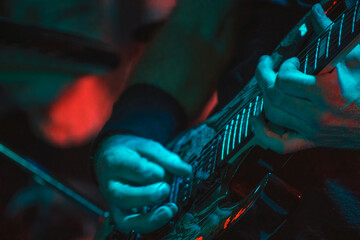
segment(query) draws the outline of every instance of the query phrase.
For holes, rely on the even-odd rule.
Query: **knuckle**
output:
[[[281,67],[280,67],[277,77],[276,81],[276,85],[279,87],[281,87],[287,79],[289,79],[290,76],[288,75],[290,74],[288,68],[283,66]]]
[[[116,202],[116,205],[126,207],[128,201],[126,201],[128,196],[127,197],[126,191],[122,190],[124,189],[115,184],[110,182],[106,190],[106,198],[111,202]]]
[[[263,66],[261,65],[264,65],[260,62],[257,66],[255,71],[255,75],[258,80],[262,80],[263,76]]]
[[[158,142],[153,140],[147,139],[144,143],[144,144],[147,148],[152,149],[155,151],[161,151],[166,149]]]
[[[149,161],[145,159],[143,164],[140,164],[138,168],[134,169],[135,173],[142,177],[143,178],[147,181],[152,182],[155,180],[159,180],[163,178],[165,176],[165,172],[164,168],[163,168],[159,166],[159,167],[150,163],[149,162]]]

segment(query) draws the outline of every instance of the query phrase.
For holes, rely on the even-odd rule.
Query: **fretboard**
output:
[[[300,69],[303,73],[316,75],[320,72],[335,58],[346,48],[350,46],[352,42],[356,39],[359,34],[360,29],[359,24],[360,15],[359,0],[358,0],[353,7],[343,12],[343,14],[338,17],[324,32],[313,41],[298,55],[301,65]]]
[[[170,201],[182,205],[186,204],[191,196],[194,186],[200,187],[202,182],[207,182],[206,186],[207,192],[211,192],[210,189],[218,187],[219,183],[210,179],[209,176],[213,176],[217,168],[231,162],[251,140],[253,136],[249,120],[253,116],[257,116],[263,111],[264,103],[259,88],[254,93],[246,97],[246,103],[238,108],[230,109],[222,119],[227,119],[221,122],[221,128],[216,135],[207,145],[203,147],[200,157],[191,158],[189,163],[193,166],[193,174],[189,178],[183,179],[179,177],[174,179],[170,196]],[[351,8],[347,10],[335,20],[333,24],[313,41],[305,47],[303,51],[297,56],[300,61],[300,71],[309,74],[317,74],[334,60],[343,51],[350,46],[354,46],[356,42],[354,42],[359,36],[360,28],[359,24],[360,14],[359,0],[357,0],[356,4]],[[198,197],[199,202],[203,198]]]
[[[321,34],[310,43],[304,49],[297,57],[300,62],[300,71],[309,74],[318,74],[327,66],[346,49],[356,46],[359,37],[360,29],[359,23],[360,17],[360,11],[359,0],[357,1],[354,6],[345,11]],[[244,145],[248,143],[253,136],[249,124],[249,119],[253,116],[260,114],[263,110],[263,99],[261,95],[262,94],[250,97],[249,102],[243,107],[235,112],[228,113],[231,117],[220,131],[218,137],[220,139],[218,149],[217,162],[228,162]]]

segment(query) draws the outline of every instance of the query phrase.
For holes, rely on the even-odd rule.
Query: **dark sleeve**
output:
[[[186,127],[187,118],[183,108],[172,96],[163,90],[155,86],[148,84],[136,84],[129,87],[120,97],[113,107],[112,115],[111,116],[93,143],[91,156],[93,157],[96,152],[99,145],[104,139],[112,135],[119,134],[129,134],[154,140],[163,144],[167,143],[171,138]],[[90,163],[93,164],[93,159]]]
[[[180,105],[173,97],[163,90],[155,86],[148,84],[137,84],[130,87],[125,91],[114,105],[111,117],[107,122],[101,131],[98,137],[100,140],[107,136],[119,133],[129,133],[138,136],[154,140],[164,144],[168,142],[170,138],[180,131],[183,130],[186,125],[186,116],[184,110]]]

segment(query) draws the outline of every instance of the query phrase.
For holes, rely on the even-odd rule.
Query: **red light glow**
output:
[[[242,208],[231,221],[232,222],[239,218],[244,212],[245,212],[246,208]]]
[[[62,147],[66,147],[80,145],[88,141],[98,133],[110,115],[112,110],[112,106],[119,95],[125,81],[121,81],[110,75],[105,77],[101,77],[89,75],[78,79],[60,93],[56,101],[49,106],[46,113],[40,123],[40,128],[47,140],[56,145]]]
[[[203,237],[201,236],[195,239],[196,240],[203,240]]]
[[[331,6],[327,9],[325,10],[325,14],[329,14],[328,13],[337,3],[337,1],[336,0],[332,2]]]
[[[226,229],[227,228],[229,223],[230,223],[231,217],[227,218],[226,222],[225,220],[224,229]]]

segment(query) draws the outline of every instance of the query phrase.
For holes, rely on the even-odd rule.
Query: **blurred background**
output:
[[[50,173],[65,182],[74,189],[102,208],[106,209],[106,204],[98,190],[89,163],[91,143],[110,114],[112,105],[124,87],[134,54],[126,56],[127,47],[120,48],[119,39],[115,39],[116,32],[112,28],[117,20],[117,12],[112,1],[90,0],[0,0],[0,143],[12,149],[20,155],[33,160],[46,172]],[[18,166],[0,154],[0,239],[92,239],[102,219],[55,191],[38,179],[25,172]],[[103,59],[109,58],[110,65],[98,59],[103,54]],[[52,39],[48,32],[52,30],[57,30]],[[121,58],[126,59],[125,64],[119,64]]]
[[[99,192],[89,159],[92,142],[110,115],[113,104],[126,86],[130,72],[154,35],[176,4],[175,0],[0,0],[0,149],[3,144],[44,171],[54,176],[101,208],[106,209],[106,203]],[[92,239],[99,225],[103,219],[51,188],[40,179],[29,174],[8,158],[0,150],[0,239]]]

